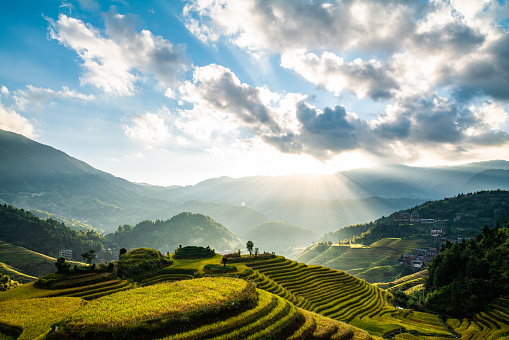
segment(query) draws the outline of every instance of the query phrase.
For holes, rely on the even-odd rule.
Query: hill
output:
[[[34,282],[37,277],[47,275],[55,272],[56,270],[55,264],[56,258],[35,252],[15,245],[0,241],[0,262],[4,265],[2,270],[10,276],[15,277],[17,281],[26,282]]]
[[[146,247],[158,249],[164,252],[172,252],[180,245],[185,244],[201,246],[209,246],[218,250],[228,250],[232,251],[238,248],[243,248],[241,240],[232,232],[222,225],[216,222],[209,217],[199,214],[185,213],[181,213],[165,221],[158,220],[154,221],[144,221],[132,226],[128,225],[120,226],[115,233],[109,234],[105,237],[108,242],[118,245],[119,248],[131,248]]]
[[[314,240],[318,238],[319,235],[311,229],[304,228],[281,221],[279,222],[266,222],[258,225],[249,230],[245,235],[245,239],[253,241],[255,246],[260,249],[260,252],[267,251],[273,251],[280,254],[287,255],[292,254],[295,248],[305,246]]]
[[[304,251],[297,255],[296,260],[311,264],[317,264],[345,271],[371,282],[388,282],[396,279],[402,274],[402,268],[397,260],[401,255],[413,253],[415,248],[426,248],[431,245],[435,245],[443,240],[473,237],[480,233],[485,225],[495,226],[496,221],[505,221],[509,216],[509,191],[497,190],[465,194],[460,194],[454,197],[428,202],[378,219],[369,223],[350,226],[322,235],[319,243],[308,246]],[[432,236],[430,230],[440,230],[440,236]],[[407,214],[408,220],[401,220],[402,214]],[[410,221],[411,213],[415,214],[414,221]],[[399,241],[389,241],[395,238]]]
[[[34,338],[46,332],[44,338],[87,338],[194,339],[198,338],[231,339],[245,338],[252,339],[368,339],[372,337],[404,339],[443,339],[459,336],[463,339],[485,340],[498,337],[509,330],[509,301],[505,298],[498,298],[482,312],[464,320],[450,319],[445,323],[457,333],[451,333],[436,315],[397,308],[392,305],[393,297],[390,293],[343,272],[319,266],[310,266],[285,259],[284,257],[267,254],[256,258],[244,256],[231,263],[237,270],[232,274],[243,280],[221,277],[201,278],[212,264],[219,265],[222,256],[202,259],[173,259],[173,264],[142,278],[136,285],[120,280],[83,284],[88,277],[68,278],[69,283],[79,284],[76,288],[44,290],[28,284],[0,294],[0,324],[9,326],[15,338]],[[78,296],[88,300],[95,300],[76,311],[73,303],[66,305]],[[53,307],[41,318],[39,310],[50,303]],[[50,325],[58,325],[58,332],[50,331]],[[59,283],[63,287],[70,286],[64,281]],[[256,283],[257,290],[253,290],[252,282]],[[53,315],[57,309],[63,314]],[[34,319],[38,322],[25,322]]]
[[[344,244],[334,244],[326,242],[321,242],[310,246],[296,257],[296,260],[304,262],[310,265],[319,265],[344,271],[359,278],[363,279],[370,283],[381,282],[386,282],[394,280],[400,276],[404,268],[400,264],[398,259],[404,254],[413,253],[415,248],[421,248],[428,245],[424,240],[403,240],[399,238],[384,238],[368,246]]]
[[[482,191],[474,193],[462,194],[436,201],[430,201],[407,210],[402,210],[387,217],[380,218],[371,223],[349,226],[322,236],[321,240],[328,241],[339,241],[350,239],[358,243],[369,244],[385,237],[401,237],[406,238],[413,237],[426,238],[432,241],[430,229],[440,229],[442,237],[455,238],[466,238],[475,236],[482,231],[484,225],[494,226],[497,221],[502,223],[509,218],[509,191],[499,190],[492,191]],[[416,214],[414,222],[410,220],[412,212]],[[407,214],[406,217],[400,214]]]
[[[343,225],[367,222],[381,215],[388,215],[397,210],[405,209],[427,200],[451,196],[463,192],[491,189],[509,189],[508,173],[509,161],[495,161],[476,163],[461,166],[424,168],[401,166],[391,166],[345,171],[333,175],[313,176],[258,176],[235,179],[226,177],[204,181],[193,186],[160,187],[132,183],[97,169],[60,151],[11,132],[0,131],[0,202],[30,210],[38,210],[64,218],[76,220],[107,232],[113,232],[119,225],[136,223],[148,219],[166,219],[183,211],[206,214],[241,235],[257,224],[271,220],[283,220],[324,233]]]
[[[95,228],[88,224],[80,221],[69,218],[54,215],[44,211],[38,210],[29,210],[33,215],[41,219],[46,220],[50,219],[64,224],[68,227],[75,230],[82,231],[96,231],[100,233],[103,232],[100,228]]]
[[[57,257],[60,250],[65,249],[72,249],[75,259],[79,259],[79,255],[91,249],[98,251],[102,250],[102,236],[93,231],[79,231],[73,230],[61,223],[54,220],[42,220],[31,213],[22,209],[18,209],[5,205],[0,205],[0,240],[30,249],[50,256]]]

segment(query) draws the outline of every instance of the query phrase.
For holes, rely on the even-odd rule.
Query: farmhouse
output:
[[[67,250],[60,250],[59,253],[59,257],[62,257],[68,259],[72,259],[73,253],[73,251],[69,249],[65,249]]]

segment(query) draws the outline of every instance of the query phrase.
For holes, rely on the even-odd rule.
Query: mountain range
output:
[[[258,176],[239,178],[222,177],[204,181],[192,186],[179,186],[163,187],[133,183],[94,168],[83,162],[49,146],[41,144],[18,134],[0,130],[0,203],[6,203],[20,208],[41,210],[57,216],[78,220],[105,232],[115,231],[119,225],[134,224],[144,220],[168,219],[181,212],[185,211],[207,215],[242,237],[260,223],[283,220],[315,231],[320,234],[337,229],[350,224],[365,223],[398,210],[406,209],[429,200],[433,200],[468,192],[492,189],[509,189],[509,162],[501,160],[442,167],[416,167],[393,165],[345,171],[330,175]]]

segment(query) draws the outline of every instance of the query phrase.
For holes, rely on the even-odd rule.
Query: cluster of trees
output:
[[[165,256],[155,249],[145,248],[138,248],[121,255],[117,263],[117,275],[130,278],[139,276],[151,271],[164,268],[172,264],[173,262],[169,256]]]
[[[77,231],[69,228],[62,223],[51,219],[43,220],[33,215],[31,212],[5,205],[0,205],[0,240],[51,256],[58,257],[59,250],[66,249],[72,249],[75,254],[81,254],[90,250],[101,251],[104,238],[95,231]]]
[[[429,275],[425,285],[426,296],[425,303],[427,309],[444,315],[454,316],[458,318],[467,317],[482,310],[495,298],[505,294],[509,291],[509,222],[501,229],[498,223],[494,230],[485,225],[482,234],[461,243],[447,244],[443,246],[440,252],[429,268]]]
[[[0,291],[5,291],[10,288],[15,287],[19,284],[15,281],[11,279],[9,275],[3,274],[0,270]]]

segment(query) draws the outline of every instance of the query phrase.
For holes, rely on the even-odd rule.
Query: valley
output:
[[[12,133],[1,132],[0,141],[9,147],[0,152],[0,268],[5,291],[0,293],[0,335],[6,339],[136,338],[141,339],[386,339],[498,339],[509,335],[509,305],[505,278],[508,262],[504,257],[508,230],[501,222],[509,219],[508,162],[496,161],[444,168],[417,168],[392,166],[379,170],[351,170],[320,178],[297,176],[212,179],[189,187],[157,187],[131,183],[93,168],[61,152]],[[443,277],[454,272],[450,263],[463,264],[452,283]],[[443,304],[452,288],[457,298]],[[96,316],[106,309],[112,320]],[[483,286],[485,281],[492,282],[492,293]],[[207,292],[198,299],[194,292]],[[434,199],[449,192],[448,198]]]

